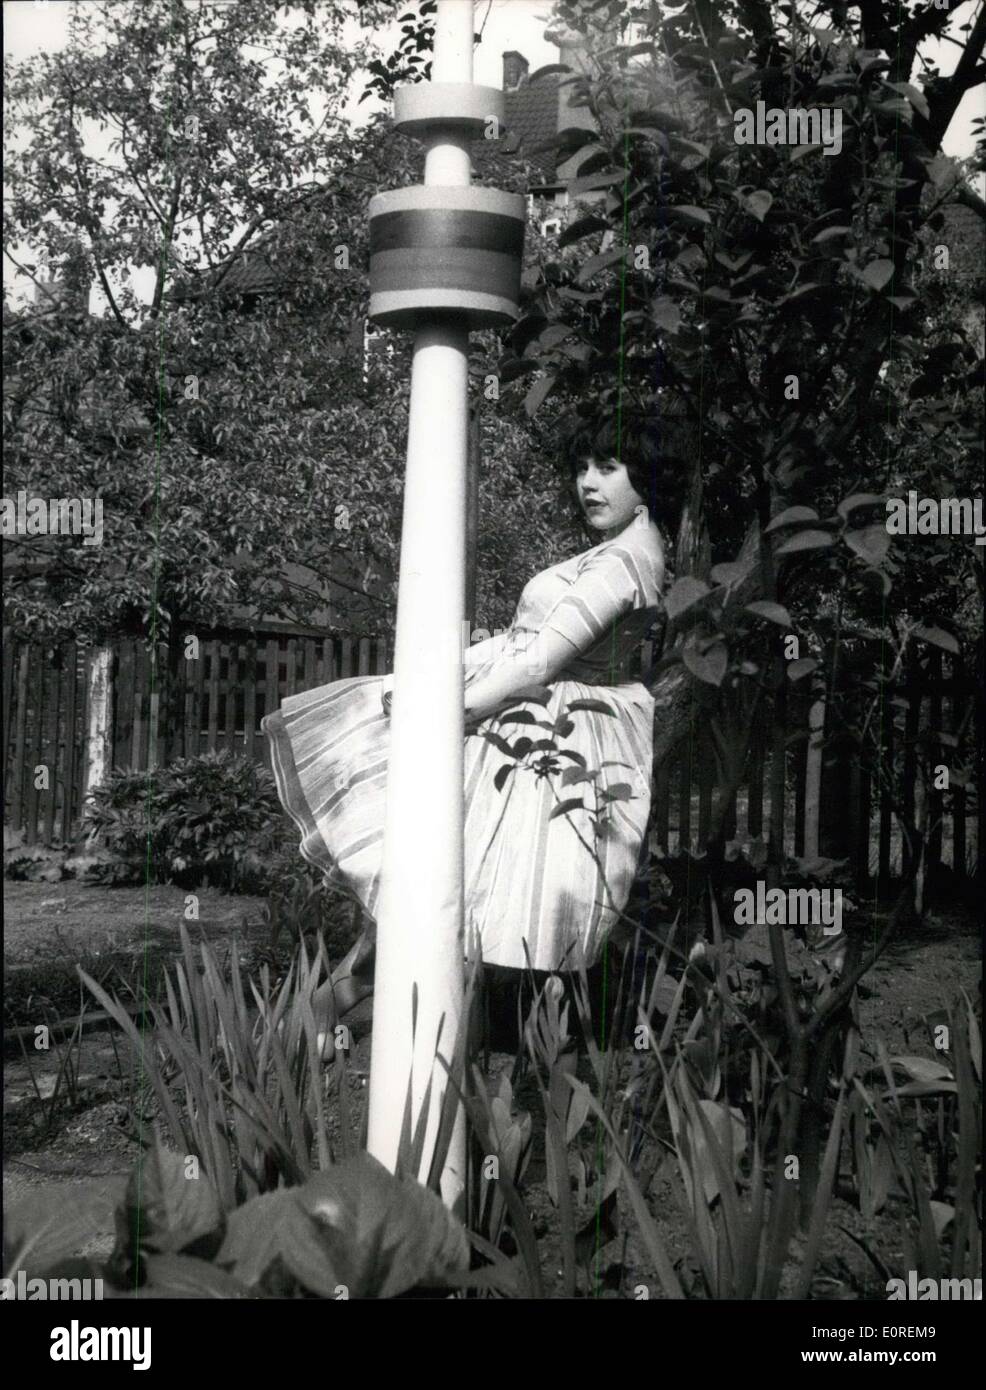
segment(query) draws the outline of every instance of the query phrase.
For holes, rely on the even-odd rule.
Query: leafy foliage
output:
[[[204,882],[233,891],[249,891],[268,881],[270,869],[268,858],[284,829],[273,777],[260,763],[222,751],[178,760],[152,773],[117,769],[103,785],[94,788],[84,816],[84,830],[98,838],[103,848],[132,870],[133,881],[174,881],[188,887]]]
[[[73,21],[66,53],[7,65],[5,98],[13,197],[5,216],[5,248],[32,280],[57,272],[62,286],[29,309],[4,313],[4,430],[10,494],[103,498],[104,544],[84,548],[79,537],[13,537],[7,589],[7,618],[20,633],[98,642],[120,635],[176,634],[180,624],[242,626],[262,617],[310,623],[332,598],[331,624],[349,635],[377,634],[393,624],[411,349],[406,335],[383,333],[363,344],[368,292],[367,196],[420,180],[420,147],[379,116],[355,132],[343,121],[342,106],[376,51],[367,36],[353,42],[345,26],[358,18],[366,33],[399,6],[343,0],[302,6],[300,23],[287,24],[273,0],[208,10],[153,0],[110,7],[102,32],[83,10]],[[484,439],[478,625],[490,628],[508,621],[517,575],[540,569],[559,543],[553,478],[525,421],[508,419]],[[505,159],[492,147],[477,152],[481,175],[505,187],[523,186],[522,167],[500,178]],[[107,160],[92,154],[86,133],[96,123],[115,134]],[[149,305],[129,282],[133,266],[155,267]],[[493,336],[473,363],[476,393],[485,387]],[[91,284],[107,303],[103,315],[85,313]],[[429,40],[427,3],[409,62]]]
[[[975,440],[981,435],[981,317],[970,306],[982,284],[979,260],[965,258],[963,227],[982,245],[981,202],[965,183],[963,167],[938,153],[960,95],[979,79],[986,22],[981,14],[957,39],[963,49],[953,76],[913,77],[924,41],[948,28],[948,14],[927,6],[874,22],[874,11],[823,3],[809,25],[783,4],[611,5],[565,0],[558,14],[590,57],[565,80],[598,129],[564,137],[563,153],[578,159],[572,191],[586,203],[530,286],[505,373],[522,381],[530,413],[551,405],[602,414],[635,402],[661,422],[683,401],[696,434],[683,481],[691,496],[678,541],[678,585],[671,591],[665,657],[653,689],[678,709],[682,690],[708,714],[734,696],[748,706],[782,682],[778,628],[801,634],[816,664],[797,673],[827,675],[828,694],[865,675],[883,678],[878,636],[887,639],[899,623],[946,627],[971,657],[981,641],[983,555],[968,538],[891,538],[884,527],[883,498],[913,486],[934,497],[975,493]],[[842,120],[841,150],[735,143],[735,117],[762,102],[767,108],[828,107]],[[655,725],[661,753],[689,724],[678,715]],[[862,661],[842,659],[863,641]],[[935,260],[939,242],[955,257]]]

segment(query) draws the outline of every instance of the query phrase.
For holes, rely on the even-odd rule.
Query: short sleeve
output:
[[[651,602],[648,591],[654,588],[653,582],[648,586],[644,560],[626,546],[615,546],[591,556],[571,585],[546,615],[542,627],[558,633],[580,651],[587,651],[623,616]]]

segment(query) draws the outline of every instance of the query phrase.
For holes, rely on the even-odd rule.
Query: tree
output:
[[[5,246],[31,245],[34,258],[21,268],[37,280],[40,265],[58,269],[67,292],[57,304],[45,293],[32,311],[4,316],[4,357],[10,384],[3,400],[9,488],[43,496],[102,496],[107,540],[99,550],[69,539],[13,541],[7,617],[22,634],[103,641],[121,633],[177,637],[182,624],[242,623],[243,610],[305,622],[332,585],[346,631],[377,633],[392,622],[406,425],[409,345],[405,335],[382,335],[364,372],[362,329],[368,290],[366,204],[371,193],[420,180],[421,149],[379,117],[354,132],[338,114],[352,79],[374,58],[371,43],[342,43],[342,25],[356,14],[370,27],[393,9],[393,3],[304,5],[288,29],[269,0],[218,9],[158,1],[107,8],[103,34],[90,12],[75,16],[69,50],[6,69],[12,198],[5,223]],[[536,568],[531,558],[558,547],[546,501],[553,487],[547,459],[525,459],[535,433],[521,419],[484,438],[481,624],[491,628],[509,620],[506,576]],[[142,304],[126,280],[137,263],[156,268],[150,305]],[[268,293],[247,293],[245,268],[260,261],[268,273]],[[398,65],[407,77],[419,68],[428,25]],[[115,133],[107,159],[91,152],[93,123]],[[492,335],[474,365],[477,396],[486,390]],[[103,318],[84,312],[92,280],[109,301]],[[479,147],[476,162],[496,179],[502,171],[496,149]],[[305,566],[316,582],[299,589],[285,569]]]
[[[962,93],[982,80],[986,11],[970,25],[953,75],[916,74],[924,39],[945,33],[950,16],[934,7],[822,4],[809,24],[794,7],[762,3],[643,5],[564,0],[558,12],[594,57],[592,71],[568,78],[599,129],[581,134],[583,157],[573,191],[606,196],[564,232],[559,260],[545,269],[513,336],[512,375],[528,374],[526,408],[589,401],[591,411],[613,411],[633,399],[660,417],[672,397],[686,404],[695,427],[694,458],[681,490],[689,497],[678,547],[679,586],[671,594],[666,666],[657,684],[656,762],[690,729],[694,701],[722,713],[716,692],[745,690],[747,710],[784,670],[753,647],[755,634],[801,628],[818,668],[832,671],[848,617],[871,622],[893,587],[900,560],[862,493],[876,494],[896,480],[893,438],[910,436],[929,402],[907,395],[908,379],[928,379],[943,386],[937,425],[967,447],[978,425],[976,396],[956,397],[956,386],[972,387],[977,363],[967,342],[942,358],[941,325],[928,323],[926,238],[952,202],[985,212],[957,172],[935,158]],[[839,112],[844,128],[839,151],[737,143],[738,119],[760,102],[771,108],[826,106]],[[982,554],[970,544],[951,550],[957,585],[968,595],[982,582]],[[927,623],[935,593],[908,592],[909,617]],[[755,596],[772,607],[746,608]],[[616,245],[596,245],[607,230]]]

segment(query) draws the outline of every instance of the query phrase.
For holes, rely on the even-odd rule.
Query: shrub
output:
[[[249,760],[223,751],[179,760],[152,773],[117,769],[93,794],[84,818],[85,829],[141,879],[149,872],[153,880],[194,887],[204,883],[234,891],[261,891],[268,885],[270,859],[288,833],[269,770]]]

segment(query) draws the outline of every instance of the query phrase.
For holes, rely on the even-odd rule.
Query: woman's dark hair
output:
[[[676,531],[689,476],[694,445],[693,432],[679,402],[661,402],[647,413],[634,406],[603,415],[574,415],[562,429],[560,457],[567,483],[571,482],[579,465],[585,458],[614,459],[625,466],[631,482],[646,504],[651,517],[662,529],[671,534]]]

